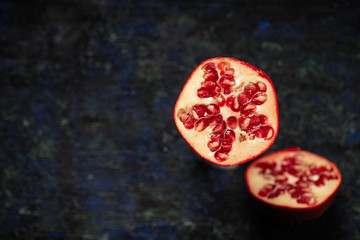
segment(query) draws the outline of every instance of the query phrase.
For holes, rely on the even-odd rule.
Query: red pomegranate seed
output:
[[[229,97],[228,97],[226,101],[226,105],[233,111],[235,112],[239,112],[242,105],[241,106],[238,100],[239,99],[232,96],[231,96]]]
[[[323,173],[322,176],[321,174],[319,178],[316,182],[315,180],[315,185],[320,186],[321,186],[325,185],[325,181],[327,178]]]
[[[289,194],[290,194],[292,198],[298,198],[298,197],[300,194],[297,188],[293,186],[289,185],[291,186],[288,186],[288,190],[287,190]]]
[[[300,188],[301,195],[302,193],[303,195],[309,193],[311,193],[311,191],[310,187],[303,187],[305,188]]]
[[[263,197],[266,197],[268,193],[268,192],[261,190],[260,190],[258,194]]]
[[[233,76],[235,72],[235,69],[230,67],[229,67],[225,68],[225,69],[221,71],[220,75],[228,75]]]
[[[268,198],[273,198],[277,197],[285,192],[285,190],[281,188],[277,188],[274,192],[271,192],[268,196]]]
[[[243,105],[241,109],[241,113],[248,115],[249,114],[255,111],[256,109],[256,105],[251,103]]]
[[[250,98],[258,91],[257,86],[257,85],[252,82],[251,82],[247,84],[244,89],[244,92],[247,97]]]
[[[219,132],[223,132],[225,130],[226,126],[225,120],[224,122],[223,120],[219,122],[213,129],[213,131],[214,133]]]
[[[281,183],[286,183],[288,179],[286,176],[282,175],[277,175],[275,181],[278,183],[283,184]]]
[[[288,171],[288,173],[296,177],[299,175],[299,171],[294,168],[289,168]]]
[[[245,94],[239,94],[238,96],[238,100],[241,105],[242,105],[248,102],[249,100]]]
[[[198,118],[203,117],[205,114],[206,109],[205,105],[199,104],[193,106],[193,110],[196,114]]]
[[[254,131],[253,135],[254,133],[254,137],[260,138],[264,138],[264,133],[263,129],[259,128],[261,129],[259,129],[255,131]]]
[[[213,152],[218,151],[221,147],[221,145],[220,140],[216,141],[214,140],[212,140],[208,142],[208,145],[207,145],[211,152]]]
[[[262,105],[267,99],[267,95],[264,93],[258,93],[256,94],[255,94],[251,101],[253,101],[251,102],[257,105]]]
[[[338,176],[334,174],[332,174],[329,176],[328,177],[329,181],[331,179],[338,179]]]
[[[216,160],[218,160],[220,162],[225,161],[227,159],[228,155],[228,151],[224,151],[222,148],[221,150],[217,151],[214,156]]]
[[[184,125],[186,129],[192,129],[194,126],[196,120],[191,114],[188,119],[184,122]]]
[[[265,140],[271,139],[274,134],[274,129],[270,126],[266,126],[262,127],[262,129],[264,132],[263,136]]]
[[[211,115],[214,115],[220,113],[220,108],[215,104],[209,104],[207,107],[207,113]]]
[[[212,142],[213,141],[220,141],[222,137],[223,136],[221,132],[216,132],[212,134],[210,138]]]
[[[206,64],[201,68],[204,72],[209,72],[215,70],[215,64],[212,62],[210,62]]]
[[[291,165],[295,165],[296,164],[296,160],[295,157],[286,157],[285,159],[284,157],[283,163],[286,164]]]
[[[235,97],[232,97],[233,101],[231,109],[236,112],[239,111],[241,106],[242,106],[241,103],[240,101],[239,103],[239,99]]]
[[[217,65],[218,69],[222,70],[227,67],[230,67],[230,63],[225,61],[220,61]]]
[[[250,125],[252,126],[256,126],[260,125],[261,121],[260,117],[256,116],[253,116],[251,119]]]
[[[223,107],[224,106],[226,101],[225,102],[225,98],[221,95],[220,96],[215,98],[215,100],[217,104],[219,107]]]
[[[210,119],[210,124],[211,126],[215,126],[222,122],[223,118],[222,115],[215,115],[217,116],[212,116]]]
[[[221,77],[219,81],[220,85],[225,88],[227,87],[231,87],[231,86],[235,85],[235,81],[233,76],[229,75],[225,75]]]
[[[232,93],[231,87],[229,86],[225,86],[223,87],[224,91],[223,91],[225,95],[228,95]]]
[[[182,109],[179,109],[177,113],[177,117],[179,118],[181,122],[185,122],[190,116],[190,115],[184,108],[180,108]]]
[[[226,76],[227,75],[233,76],[235,73],[235,69],[233,68],[226,68],[224,72]]]
[[[202,131],[208,127],[209,125],[209,119],[207,118],[202,118],[198,120],[197,120],[194,125],[196,131]]]
[[[215,87],[216,85],[216,83],[215,82],[207,81],[203,81],[201,84],[202,87],[205,88],[209,89],[209,90]]]
[[[263,125],[267,124],[268,120],[268,118],[264,115],[260,115],[258,116],[260,119],[260,123]]]
[[[276,163],[274,162],[267,162],[263,161],[265,162],[260,162],[256,163],[256,165],[255,166],[259,168],[260,168],[265,171],[265,169],[269,169],[272,170],[276,167]]]
[[[309,183],[299,180],[296,182],[296,185],[301,188],[308,188],[309,187]]]
[[[206,81],[207,82],[213,82],[213,83],[217,81],[218,79],[218,74],[216,70],[214,70],[204,73],[203,77]]]
[[[266,186],[265,184],[259,192],[259,195],[264,197],[267,196],[268,193],[273,190],[276,186],[273,184],[266,184]]]
[[[210,95],[215,98],[217,97],[221,97],[221,89],[216,83],[215,86],[210,89]]]
[[[266,92],[267,88],[265,83],[261,81],[258,81],[257,84],[257,89],[261,92]]]
[[[249,124],[250,126],[251,119],[248,117],[241,116],[239,119],[239,125],[241,129],[245,131],[248,130]]]
[[[316,197],[314,196],[312,196],[308,198],[308,204],[311,205],[315,205],[316,203]]]
[[[223,140],[221,150],[225,152],[230,152],[232,148],[232,144],[228,144],[226,141],[225,144]]]
[[[232,107],[234,103],[234,98],[235,97],[231,96],[227,98],[226,101],[226,106],[230,108],[232,108]]]
[[[209,88],[201,88],[197,90],[197,96],[200,98],[207,98],[211,97],[210,93]]]
[[[228,117],[227,121],[227,125],[232,129],[236,129],[237,125],[237,118],[235,116],[231,116],[229,117]]]
[[[311,173],[314,174],[319,174],[325,171],[329,171],[328,170],[325,166],[318,166],[320,167],[315,167],[310,169]]]
[[[316,202],[316,198],[312,195],[314,194],[309,194],[307,195],[301,195],[297,200],[298,203],[301,203],[309,205],[314,205]]]
[[[223,140],[225,140],[229,142],[230,143],[232,143],[234,141],[235,137],[235,132],[232,130],[228,129],[224,132],[224,136]]]

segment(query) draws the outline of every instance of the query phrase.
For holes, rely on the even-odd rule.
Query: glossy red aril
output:
[[[223,166],[233,166],[253,159],[267,150],[274,142],[279,129],[277,98],[272,82],[265,73],[251,65],[236,59],[219,57],[204,61],[191,74],[180,94],[174,109],[174,117],[175,123],[182,136],[199,155],[210,162]]]
[[[270,214],[294,221],[302,221],[316,218],[323,214],[333,201],[342,181],[341,175],[336,165],[323,157],[313,153],[295,148],[289,148],[262,157],[251,163],[248,167],[245,175],[247,186],[251,194],[256,200],[261,209]]]

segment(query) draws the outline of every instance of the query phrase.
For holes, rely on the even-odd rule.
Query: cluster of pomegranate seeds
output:
[[[274,136],[274,130],[269,124],[266,116],[256,112],[258,106],[263,104],[267,99],[267,88],[265,83],[261,81],[247,83],[244,87],[244,82],[237,86],[234,76],[235,70],[228,61],[221,61],[216,64],[213,62],[206,63],[202,68],[204,81],[201,82],[201,86],[197,91],[197,96],[202,99],[212,98],[214,100],[212,104],[199,104],[186,108],[180,108],[176,114],[187,130],[194,129],[197,131],[202,131],[207,128],[211,129],[210,139],[207,146],[211,152],[214,152],[215,159],[221,162],[226,160],[236,138],[241,142],[247,139],[247,135],[249,140],[253,140],[256,138],[268,140]],[[231,109],[234,115],[223,119],[221,112],[221,107],[226,107]],[[242,132],[237,137],[234,130],[239,127]]]
[[[259,162],[254,166],[261,169],[259,173],[263,175],[266,179],[272,181],[262,187],[258,194],[263,197],[274,198],[287,192],[292,198],[296,199],[297,203],[311,205],[315,205],[317,200],[314,193],[312,192],[311,187],[314,186],[320,187],[325,185],[325,182],[329,180],[338,179],[338,177],[331,166],[308,164],[301,160],[301,155],[296,155],[293,157],[287,157],[277,164],[275,161],[271,162]]]

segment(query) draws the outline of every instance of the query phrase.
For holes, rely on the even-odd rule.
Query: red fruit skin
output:
[[[249,156],[248,158],[240,160],[233,164],[223,164],[219,162],[214,161],[201,154],[194,148],[189,140],[183,135],[181,131],[179,131],[183,138],[196,153],[203,159],[209,162],[217,165],[221,167],[234,167],[238,165],[243,164],[256,158],[261,155],[265,152],[272,146],[276,139],[278,134],[279,128],[279,118],[278,103],[276,94],[275,93],[276,111],[276,116],[277,122],[273,123],[276,127],[276,131],[274,132],[274,136],[269,143],[268,147],[258,152],[257,154]],[[195,72],[199,71],[205,62],[216,60],[228,59],[234,61],[236,61],[258,73],[261,77],[265,78],[269,83],[273,91],[275,92],[275,89],[271,79],[266,73],[252,65],[240,60],[234,58],[226,57],[217,57],[215,58],[207,59],[197,66],[193,71],[184,85],[182,90],[178,96],[181,96],[187,85]],[[175,120],[177,115],[176,111],[179,101],[177,101],[174,108],[173,117],[176,126],[179,129]]]
[[[319,205],[313,207],[303,208],[294,208],[282,206],[271,204],[265,202],[251,191],[249,191],[254,201],[256,207],[263,212],[272,216],[287,220],[291,222],[301,222],[315,219],[321,216],[329,207],[335,199],[341,185],[342,181],[342,177],[339,171],[339,176],[340,180],[337,188],[332,194],[328,196],[326,200]],[[277,152],[295,152],[300,151],[300,147],[292,147]],[[245,176],[248,177],[248,173],[251,166],[257,162],[255,161],[246,169]],[[250,189],[249,183],[246,178],[247,188]],[[336,165],[330,162],[334,166]]]

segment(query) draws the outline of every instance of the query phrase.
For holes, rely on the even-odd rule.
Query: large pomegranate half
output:
[[[265,73],[253,66],[242,61],[232,58],[219,57],[203,61],[193,72],[187,81],[178,98],[174,111],[174,121],[181,134],[191,147],[204,159],[221,166],[232,166],[246,162],[255,158],[267,150],[274,142],[279,129],[278,108],[275,90],[271,80]]]
[[[313,153],[295,148],[289,148],[262,157],[251,163],[248,167],[245,174],[247,186],[252,196],[256,199],[260,207],[266,212],[293,221],[302,221],[317,218],[323,214],[333,201],[342,181],[341,175],[336,165],[323,157]]]

